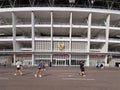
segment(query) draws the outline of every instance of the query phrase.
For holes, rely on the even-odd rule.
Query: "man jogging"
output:
[[[78,73],[82,76],[86,76],[85,71],[84,62],[82,61],[80,61],[80,73]]]

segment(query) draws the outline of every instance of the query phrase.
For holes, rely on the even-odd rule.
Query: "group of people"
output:
[[[45,63],[42,61],[40,61],[38,65],[38,68],[35,74],[33,75],[36,77],[42,77],[42,75],[45,69]],[[23,73],[21,69],[22,67],[22,62],[19,60],[17,60],[16,65],[16,71],[14,75],[16,76],[19,75],[23,75]],[[84,64],[84,61],[80,61],[80,71],[79,75],[82,76],[86,76]],[[50,68],[52,64],[51,63],[50,61]]]
[[[104,68],[104,64],[99,62],[97,62],[96,67],[97,68],[103,69]]]
[[[45,63],[42,61],[40,61],[38,65],[38,70],[36,72],[34,76],[36,77],[40,76],[38,77],[42,77],[43,72],[45,69]],[[14,75],[16,76],[19,75],[23,75],[22,68],[22,62],[19,60],[17,60],[16,63],[16,70]]]

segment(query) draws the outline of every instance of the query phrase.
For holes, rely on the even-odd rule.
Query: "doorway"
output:
[[[53,60],[52,61],[54,66],[68,66],[69,64],[69,55],[67,54],[54,54],[53,56]]]
[[[115,62],[115,67],[120,67],[120,62]]]
[[[59,66],[66,66],[66,59],[56,59],[56,65]]]

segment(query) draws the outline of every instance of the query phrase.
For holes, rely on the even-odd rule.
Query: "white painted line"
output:
[[[58,75],[58,77],[73,77],[75,75]]]
[[[68,75],[68,77],[73,77],[75,75]]]
[[[66,77],[66,75],[58,75],[58,77]]]
[[[92,81],[96,79],[83,78],[62,78],[62,80],[79,80]]]
[[[0,80],[9,80],[9,78],[1,77],[0,76]]]

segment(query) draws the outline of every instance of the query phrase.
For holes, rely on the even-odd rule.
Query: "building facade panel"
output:
[[[120,29],[119,25],[120,13],[119,11],[112,11],[112,10],[105,12],[107,10],[99,11],[101,9],[90,9],[92,10],[85,8],[71,8],[73,9],[67,11],[66,7],[62,9],[60,8],[39,8],[32,8],[28,7],[30,8],[24,8],[22,9],[18,8],[7,10],[5,8],[0,10],[0,50],[1,58],[0,63],[3,63],[5,61],[10,62],[8,63],[14,64],[17,59],[19,59],[23,61],[24,65],[31,64],[31,65],[35,65],[41,60],[43,60],[47,66],[50,62],[52,62],[54,66],[75,66],[79,65],[79,60],[84,60],[86,66],[95,66],[97,62],[104,63],[106,67],[107,66],[116,66],[119,64],[120,46],[119,35],[120,37]],[[8,57],[12,57],[10,58],[8,60]]]

